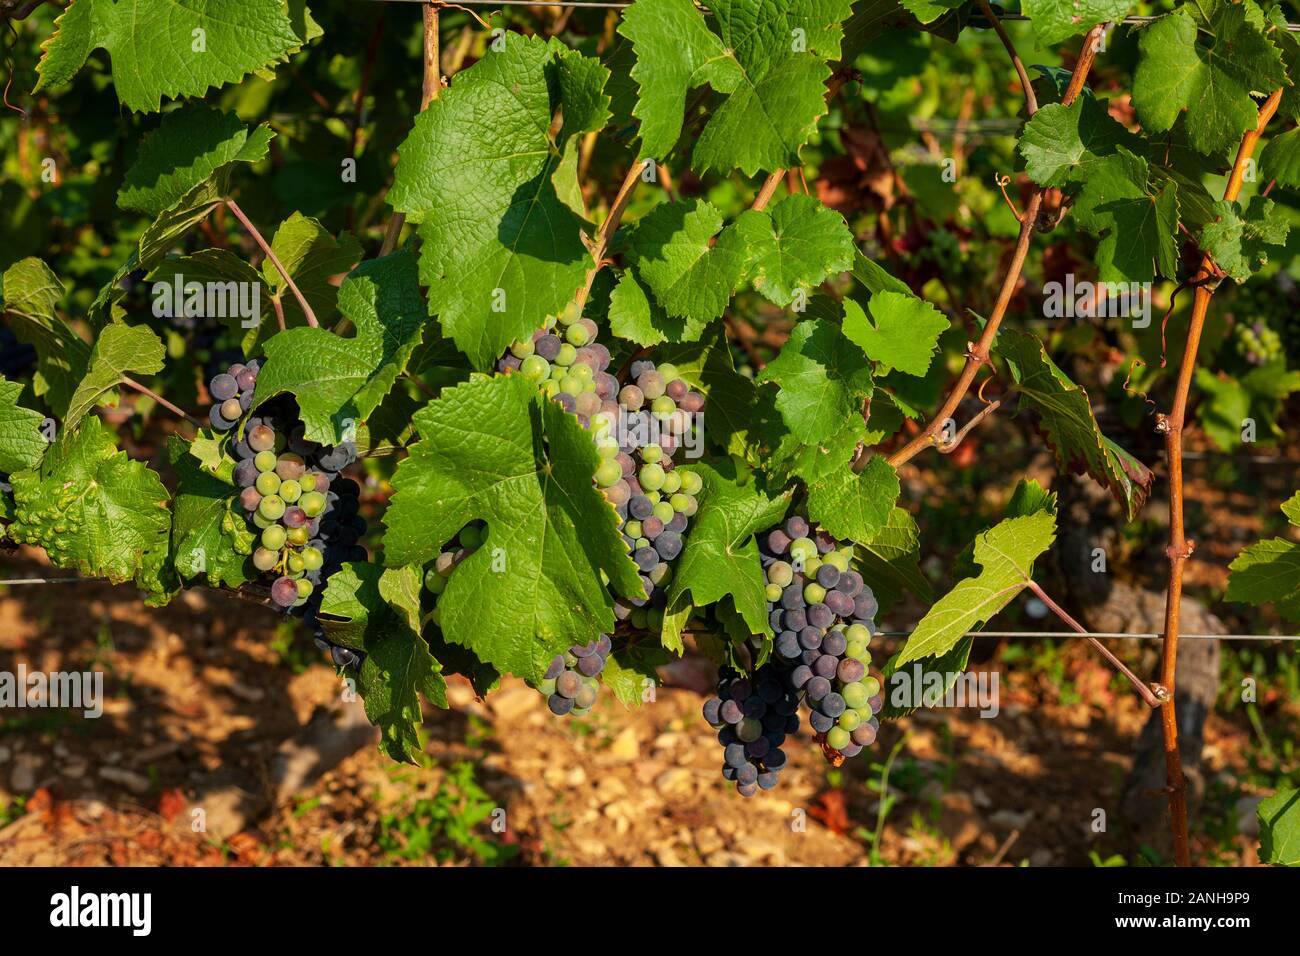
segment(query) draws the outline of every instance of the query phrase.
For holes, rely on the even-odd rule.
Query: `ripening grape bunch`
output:
[[[208,389],[214,401],[209,418],[218,431],[231,433],[236,464],[232,478],[240,489],[239,502],[258,540],[251,560],[256,569],[273,578],[270,590],[273,604],[302,617],[316,632],[316,639],[340,666],[356,666],[362,657],[355,651],[329,644],[316,626],[315,618],[327,579],[347,561],[366,561],[369,553],[358,542],[368,527],[359,513],[360,486],[339,474],[357,459],[355,445],[349,441],[330,449],[305,439],[292,398],[279,395],[249,415],[259,369],[257,361],[235,364],[212,378]]]
[[[555,655],[537,688],[546,697],[549,710],[557,716],[585,716],[596,702],[600,687],[600,678],[612,649],[612,641],[608,635],[602,636],[584,645],[573,645],[563,654]]]
[[[724,748],[723,778],[735,783],[737,791],[744,797],[753,796],[759,789],[772,790],[788,760],[782,747],[787,737],[799,730],[798,698],[777,667],[769,663],[759,668],[751,679],[729,669],[722,671],[715,696],[706,701],[703,710],[704,719],[718,732],[718,741]]]
[[[843,546],[825,531],[815,530],[803,516],[794,515],[781,526],[760,537],[759,544],[764,571],[770,623],[775,634],[773,657],[792,690],[800,694],[810,710],[810,726],[828,748],[850,758],[875,741],[882,704],[880,680],[869,673],[871,661],[869,646],[875,630],[876,598],[859,573],[851,568],[852,546]]]
[[[616,411],[613,401],[618,382],[607,370],[611,360],[609,350],[596,340],[598,328],[592,320],[581,317],[576,305],[572,305],[559,317],[549,316],[544,326],[529,339],[514,343],[497,363],[500,372],[517,372],[536,384],[546,396],[560,403],[567,411],[576,415],[580,424],[597,435],[606,433],[615,423],[611,413]]]
[[[690,518],[696,514],[702,481],[697,473],[676,469],[674,457],[690,438],[705,404],[704,395],[691,389],[674,366],[640,359],[629,366],[630,381],[619,389],[617,397],[618,434],[596,440],[602,460],[595,474],[596,483],[620,517],[620,530],[641,575],[648,598],[615,601],[615,615],[638,629],[659,629],[672,572],[671,563],[681,553]]]
[[[1284,350],[1281,336],[1266,323],[1258,320],[1250,324],[1238,322],[1234,328],[1234,341],[1238,354],[1252,365],[1265,365],[1283,356]]]

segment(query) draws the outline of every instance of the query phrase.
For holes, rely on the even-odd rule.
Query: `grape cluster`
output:
[[[799,727],[798,698],[777,668],[770,663],[758,669],[752,679],[727,669],[721,674],[716,695],[705,702],[703,710],[704,718],[718,733],[718,741],[724,748],[723,777],[736,784],[737,792],[746,797],[754,795],[759,789],[768,790],[774,787],[788,759],[782,747],[788,735],[796,733]]]
[[[597,485],[619,514],[620,530],[641,575],[648,598],[615,601],[615,615],[621,620],[630,620],[634,627],[656,629],[660,623],[672,572],[670,564],[681,553],[689,520],[697,512],[702,480],[697,473],[676,470],[673,457],[695,426],[693,415],[703,410],[704,396],[692,390],[672,365],[643,360],[631,363],[630,382],[619,390],[617,398],[618,436],[597,437],[597,446],[602,459],[594,477]]]
[[[576,415],[580,424],[597,435],[605,434],[614,424],[617,409],[613,402],[618,382],[607,370],[611,360],[609,349],[596,341],[597,325],[591,320],[582,317],[574,304],[559,317],[549,316],[543,328],[536,331],[530,339],[514,343],[498,361],[498,371],[517,372],[538,385],[543,394],[559,402],[567,411]]]
[[[339,474],[357,459],[355,444],[351,442],[328,448],[307,440],[292,398],[281,395],[263,404],[256,415],[248,415],[259,369],[255,361],[245,364],[237,363],[212,378],[208,389],[215,401],[209,416],[218,430],[232,432],[235,464],[233,478],[240,491],[238,500],[258,538],[251,562],[260,572],[275,576],[270,588],[273,604],[303,618],[315,631],[317,645],[328,650],[338,666],[359,666],[361,654],[327,642],[315,622],[326,580],[346,562],[368,560],[368,552],[358,543],[368,527],[359,513],[360,486]]]
[[[602,634],[598,639],[583,645],[572,645],[565,654],[555,655],[537,688],[546,697],[549,710],[556,715],[584,716],[589,713],[597,698],[600,686],[599,680],[612,649],[611,638]]]
[[[871,661],[869,649],[878,604],[859,573],[850,567],[852,547],[843,547],[825,531],[814,531],[805,518],[795,515],[759,540],[765,577],[770,623],[775,633],[774,657],[792,690],[800,694],[810,709],[810,725],[828,747],[850,758],[875,741],[882,702],[879,679],[869,674]]]
[[[1263,321],[1257,321],[1252,324],[1237,323],[1234,329],[1234,337],[1236,349],[1239,355],[1252,365],[1266,365],[1285,354],[1281,336]]]
[[[459,564],[482,545],[486,531],[486,525],[480,521],[474,521],[465,526],[445,550],[441,552],[427,570],[424,581],[425,589],[431,593],[435,603],[429,619],[436,625],[441,626],[440,612],[436,605],[438,599],[444,591],[450,577]]]

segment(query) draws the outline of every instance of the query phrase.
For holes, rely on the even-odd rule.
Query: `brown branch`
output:
[[[938,445],[937,450],[942,454],[951,454],[961,444],[965,437],[985,419],[995,412],[998,408],[1002,406],[1008,396],[1004,396],[989,403],[975,415],[955,434],[950,442]]]
[[[425,109],[439,97],[442,85],[440,60],[439,4],[429,3],[423,6],[423,73],[421,111]],[[378,256],[382,258],[393,252],[405,222],[404,213],[395,211],[388,223]]]
[[[896,467],[908,461],[924,449],[937,444],[936,439],[945,421],[952,416],[972,384],[980,366],[987,363],[991,346],[1019,282],[1031,238],[1037,226],[1044,190],[1036,187],[1026,204],[1016,245],[1001,286],[998,298],[979,340],[968,351],[965,365],[942,407],[925,429],[888,458],[889,463]],[[1085,36],[1083,48],[1062,101],[1062,105],[1069,106],[1083,89],[1086,75],[1095,57],[1096,38],[1105,26],[1099,24]],[[1038,108],[1031,88],[1026,85],[1026,108],[1031,114]],[[1008,41],[1004,41],[1017,64],[1018,59]],[[983,0],[983,5],[987,11],[987,1]]]
[[[634,161],[623,181],[608,215],[600,228],[592,245],[594,265],[587,270],[584,284],[577,292],[574,301],[580,314],[590,293],[596,277],[604,265],[614,234],[617,230],[628,205],[637,182],[648,164],[655,162],[647,159]]]
[[[1164,432],[1169,476],[1169,516],[1170,534],[1167,552],[1170,563],[1164,630],[1164,653],[1160,681],[1166,693],[1161,713],[1166,765],[1166,787],[1170,805],[1176,860],[1179,866],[1190,866],[1185,780],[1182,772],[1175,708],[1175,683],[1184,567],[1195,546],[1185,537],[1182,462],[1182,435],[1199,346],[1214,288],[1206,283],[1197,287],[1171,413],[1159,420],[1158,428]],[[1279,105],[1283,91],[1277,89],[1259,109],[1256,127],[1243,136],[1224,194],[1225,201],[1235,201],[1239,195],[1248,163],[1263,132]],[[1215,267],[1209,254],[1203,254],[1199,277],[1212,275]]]
[[[768,176],[759,191],[751,207],[758,212],[765,209],[781,183],[786,171],[782,169],[777,169]]]
[[[1036,96],[1026,69],[1015,47],[998,17],[994,15],[987,0],[978,0],[979,6],[987,22],[991,25],[1011,59],[1021,84],[1026,106],[1027,115],[1032,117],[1038,108]]]
[[[271,247],[233,199],[227,199],[226,204],[232,212],[261,248],[266,256],[272,263],[294,296],[303,312],[309,326],[315,328],[320,327],[313,311],[287,270]]]
[[[198,420],[154,391],[130,377],[123,376],[121,382],[125,385],[152,399],[158,404],[186,420],[197,427],[203,427],[203,423]]]
[[[1028,588],[1063,622],[1072,629],[1086,638],[1107,660],[1117,671],[1129,681],[1148,706],[1153,708],[1161,706],[1162,701],[1160,696],[1144,683],[1095,637],[1091,636],[1083,626],[1062,608],[1031,578],[1028,583]]]

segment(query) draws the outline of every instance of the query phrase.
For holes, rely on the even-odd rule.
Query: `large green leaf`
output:
[[[1257,195],[1253,197],[1244,209],[1239,203],[1223,200],[1215,205],[1216,220],[1206,224],[1202,232],[1201,245],[1234,281],[1243,282],[1268,261],[1268,246],[1285,247],[1290,226],[1287,212],[1269,200]]]
[[[211,586],[237,587],[258,576],[248,559],[255,542],[232,485],[206,471],[191,451],[190,442],[172,435],[168,444],[169,460],[179,479],[173,502],[171,541],[173,560],[178,575],[184,580],[191,580],[203,575]]]
[[[1261,541],[1244,549],[1232,562],[1226,597],[1230,601],[1254,604],[1272,603],[1279,614],[1291,620],[1300,621],[1300,544],[1279,537]],[[1300,528],[1300,491],[1282,506],[1284,512],[1294,527]]]
[[[0,375],[0,473],[7,474],[36,467],[47,446],[47,442],[41,431],[41,425],[44,420],[43,414],[17,404],[24,387],[18,382],[9,382]]]
[[[17,338],[33,346],[37,350],[38,364],[33,380],[34,393],[44,398],[59,417],[65,414],[74,392],[85,375],[92,349],[57,314],[56,307],[64,294],[64,286],[42,260],[28,257],[12,266],[2,276],[4,310],[12,316],[11,328]]]
[[[1043,343],[1034,335],[1012,329],[1002,329],[993,350],[1008,362],[1020,399],[1040,414],[1041,426],[1061,468],[1083,471],[1109,488],[1126,513],[1128,520],[1133,520],[1140,511],[1150,490],[1154,475],[1148,468],[1105,436],[1095,418],[1086,391],[1069,379],[1047,354]]]
[[[939,336],[950,327],[949,319],[930,304],[914,296],[886,290],[872,294],[868,304],[871,320],[855,300],[845,300],[843,330],[846,337],[860,347],[867,358],[878,364],[882,373],[897,370],[909,375],[920,377],[925,375],[938,348]]]
[[[842,216],[811,196],[793,194],[784,198],[769,211],[748,210],[740,216],[735,225],[745,241],[750,254],[749,279],[753,286],[769,300],[782,307],[790,306],[799,291],[806,297],[826,278],[850,269],[855,251],[852,235]]]
[[[404,251],[380,259],[366,261],[343,282],[338,294],[339,308],[356,326],[356,335],[344,337],[322,328],[297,327],[277,334],[265,343],[267,362],[258,377],[255,399],[257,406],[282,391],[295,395],[308,440],[334,445],[355,436],[355,430],[378,407],[405,368],[421,336],[425,320],[414,259]]]
[[[113,323],[101,331],[90,354],[87,371],[71,397],[64,419],[64,427],[72,427],[93,407],[103,393],[120,385],[129,377],[128,373],[150,375],[160,371],[164,365],[164,346],[155,333],[145,326],[129,326]]]
[[[1075,35],[1085,33],[1096,24],[1121,20],[1133,6],[1133,0],[1025,0],[1023,8],[1030,18],[1033,29],[1041,44],[1048,46],[1058,44]]]
[[[1100,237],[1096,258],[1101,280],[1107,282],[1151,282],[1157,273],[1170,278],[1177,275],[1179,206],[1177,183],[1171,180],[1156,181],[1151,177],[1148,162],[1121,146],[1092,166],[1088,179],[1074,201],[1073,214],[1080,227]]]
[[[897,668],[913,660],[945,655],[960,642],[966,633],[982,625],[998,613],[1032,581],[1033,561],[1049,548],[1055,538],[1056,518],[1050,511],[1041,511],[1034,514],[1006,519],[976,538],[973,559],[983,568],[978,575],[964,579],[932,606],[915,628],[897,659]]]
[[[1026,125],[1017,146],[1026,163],[1026,174],[1041,186],[1062,187],[1070,183],[1085,182],[1105,157],[1113,155],[1119,145],[1136,152],[1142,141],[1109,115],[1106,103],[1090,96],[1081,96],[1068,106],[1057,103],[1046,104],[1038,110]]]
[[[1260,857],[1262,861],[1273,865],[1300,866],[1300,790],[1285,789],[1260,802],[1257,811],[1260,833]]]
[[[427,563],[469,521],[480,518],[487,524],[485,544],[459,565],[439,600],[440,621],[446,640],[469,647],[481,661],[530,680],[538,680],[555,653],[613,630],[612,600],[601,582],[602,571],[621,595],[643,595],[641,582],[617,529],[617,516],[591,481],[599,457],[588,433],[556,403],[546,399],[522,376],[477,377],[444,393],[414,416],[420,437],[392,479],[396,491],[385,517],[385,562],[390,566]]]
[[[861,472],[854,472],[846,461],[822,479],[808,484],[807,512],[809,518],[835,537],[851,541],[869,541],[886,525],[901,490],[896,471],[883,456],[874,455]]]

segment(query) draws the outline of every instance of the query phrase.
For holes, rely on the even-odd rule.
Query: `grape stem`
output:
[[[158,404],[186,420],[197,427],[202,428],[202,423],[148,387],[129,377],[123,376],[121,380],[123,384],[154,400]]]
[[[1171,412],[1157,419],[1157,429],[1164,432],[1169,476],[1169,543],[1167,554],[1170,564],[1166,601],[1163,657],[1160,683],[1167,691],[1161,713],[1166,766],[1166,789],[1170,805],[1176,860],[1179,866],[1190,866],[1185,779],[1182,771],[1175,706],[1176,669],[1184,568],[1195,546],[1185,535],[1183,499],[1182,438],[1186,411],[1201,337],[1215,288],[1203,282],[1197,286]],[[1280,104],[1283,90],[1277,90],[1259,107],[1256,126],[1243,137],[1224,192],[1224,200],[1231,202],[1238,198],[1250,160],[1264,130]],[[1204,252],[1196,279],[1208,278],[1217,269],[1209,254]]]
[[[1062,608],[1031,578],[1026,585],[1044,604],[1051,611],[1064,623],[1079,634],[1083,635],[1090,644],[1094,646],[1119,673],[1127,679],[1149,707],[1155,708],[1161,706],[1162,701],[1153,690],[1144,683],[1096,638],[1089,634],[1082,625]]]
[[[302,310],[309,326],[318,329],[319,324],[309,304],[276,254],[271,247],[233,199],[226,199],[226,205],[254,239],[274,266],[293,294]]]
[[[909,461],[923,450],[939,444],[938,438],[945,422],[951,418],[970,388],[980,367],[988,363],[991,347],[1019,283],[1031,239],[1039,225],[1038,220],[1045,190],[1035,187],[1023,210],[1018,239],[999,292],[998,298],[978,341],[969,349],[963,369],[940,410],[923,430],[899,450],[889,456],[888,462],[896,468]],[[1069,107],[1082,91],[1088,73],[1096,56],[1097,41],[1107,25],[1101,24],[1092,28],[1084,38],[1083,45],[1066,90],[1060,102],[1064,106]],[[1022,79],[1027,111],[1031,116],[1037,109],[1037,101],[1014,46],[999,25],[999,36],[1012,58]],[[980,0],[984,10],[988,10],[987,0]]]

